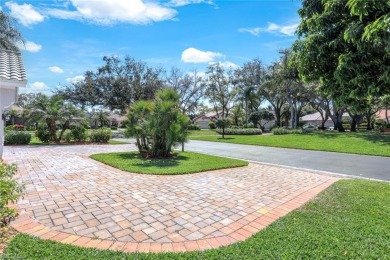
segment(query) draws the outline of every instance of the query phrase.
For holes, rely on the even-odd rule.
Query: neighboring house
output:
[[[108,117],[111,123],[111,126],[119,126],[117,127],[123,126],[124,122],[127,120],[127,116],[119,115],[113,112],[110,112],[109,117]]]
[[[314,125],[319,126],[321,126],[322,122],[322,120],[320,112],[317,112],[313,114],[304,115],[306,116],[301,117],[300,121],[306,124]],[[327,127],[333,127],[334,125],[334,124],[330,117],[329,117],[327,121],[326,121],[324,126]]]
[[[208,112],[208,113],[200,115],[201,116],[196,117],[192,120],[193,122],[194,123],[199,125],[200,127],[200,129],[208,129],[210,128],[208,124],[215,121],[222,116],[220,112],[219,116],[216,112]]]
[[[19,87],[25,87],[27,83],[27,78],[22,59],[21,53],[13,51],[5,50],[0,48],[0,110],[1,114],[0,125],[0,159],[2,158],[4,139],[4,111],[9,109],[10,106],[16,101]]]
[[[116,126],[121,127],[127,119],[127,116],[117,115],[119,114],[110,111],[108,117],[110,127],[111,126]],[[93,128],[95,128],[99,126],[99,124],[93,117],[94,111],[91,113],[87,113],[87,118],[89,118],[90,126]]]
[[[379,119],[385,120],[386,122],[390,122],[390,109],[383,109],[379,111],[376,114],[376,118]]]

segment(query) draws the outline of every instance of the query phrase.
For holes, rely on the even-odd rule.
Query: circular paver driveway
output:
[[[104,165],[87,157],[92,153],[135,150],[134,145],[85,145],[75,146],[5,147],[5,160],[18,164],[19,172],[19,180],[26,185],[26,197],[17,204],[25,217],[13,224],[21,231],[62,242],[131,251],[198,250],[227,244],[245,239],[279,217],[300,206],[313,196],[334,182],[337,178],[308,172],[257,164],[251,164],[247,167],[175,176],[158,176],[127,173]]]

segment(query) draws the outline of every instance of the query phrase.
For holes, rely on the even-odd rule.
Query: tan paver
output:
[[[11,224],[19,231],[43,238],[76,245],[104,249],[121,250],[127,252],[155,252],[204,250],[230,244],[248,238],[280,217],[302,205],[338,179],[330,176],[292,169],[251,163],[246,167],[175,176],[159,176],[128,173],[106,166],[87,157],[95,153],[136,150],[133,145],[83,145],[73,146],[5,147],[5,161],[17,164],[19,169],[19,180],[26,185],[26,197],[17,204],[22,215]]]

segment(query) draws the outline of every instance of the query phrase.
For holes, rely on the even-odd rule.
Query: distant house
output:
[[[215,121],[219,118],[222,117],[222,113],[219,114],[219,115],[215,112],[208,112],[208,113],[200,115],[201,116],[196,117],[192,120],[194,123],[199,125],[200,127],[200,129],[209,129],[209,125],[208,124],[213,121]]]
[[[390,122],[390,109],[383,109],[379,111],[376,114],[376,118],[379,119],[386,120],[384,121]]]
[[[127,117],[122,115],[120,115],[111,111],[109,111],[108,114],[109,126],[116,126],[121,127],[127,119]],[[96,121],[94,117],[94,111],[87,113],[87,118],[89,119],[90,127],[94,128],[99,127],[99,122]]]
[[[321,126],[322,122],[322,118],[320,112],[317,112],[313,114],[304,115],[306,116],[301,117],[300,121],[306,124],[314,125],[319,126]],[[332,122],[331,118],[327,118],[329,119],[326,121],[324,126],[327,127],[333,127],[334,125],[333,120]]]

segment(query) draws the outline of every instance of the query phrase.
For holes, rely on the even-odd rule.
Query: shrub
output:
[[[4,141],[5,145],[24,144],[29,144],[31,140],[31,135],[27,133],[20,131],[10,131],[5,133],[5,137]]]
[[[260,135],[262,134],[262,130],[258,128],[241,128],[243,129],[235,128],[226,128],[225,130],[225,134],[228,135]],[[218,129],[217,132],[218,134],[222,134],[222,130],[220,129]]]
[[[117,130],[119,128],[116,126],[111,126],[110,129],[113,130]]]
[[[24,187],[16,182],[13,178],[17,171],[16,165],[9,165],[0,162],[0,226],[3,226],[7,224],[14,218],[18,215],[17,211],[8,207],[8,202],[16,203],[18,199],[22,197],[24,192]]]
[[[72,139],[72,135],[71,132],[65,132],[64,137],[65,142],[70,143]]]
[[[168,89],[158,91],[155,98],[153,101],[138,101],[131,106],[128,116],[129,123],[127,127],[126,136],[130,137],[131,136],[135,137],[138,149],[142,156],[149,158],[157,158],[170,157],[174,147],[177,144],[186,141],[188,134],[187,128],[190,123],[189,118],[182,113],[178,107],[180,96],[175,90]]]
[[[295,134],[301,134],[303,133],[302,129],[295,129],[279,128],[274,128],[273,127],[272,132],[274,135],[278,135]]]
[[[87,138],[87,133],[85,128],[81,126],[73,126],[71,130],[71,136],[74,141],[81,142],[85,141]]]
[[[247,126],[243,126],[246,128],[254,128],[254,124],[252,123],[248,123]]]
[[[36,137],[42,142],[45,143],[49,143],[49,142],[51,138],[51,134],[45,126],[39,126],[35,133]]]
[[[211,121],[211,122],[208,123],[208,125],[210,128],[211,129],[216,129],[216,127],[215,123]]]
[[[111,136],[111,130],[106,128],[102,128],[97,130],[91,131],[91,132],[89,136],[91,142],[100,143],[106,143],[110,140]]]
[[[200,130],[200,126],[198,124],[194,123],[195,124],[191,124],[188,126],[188,130]]]

